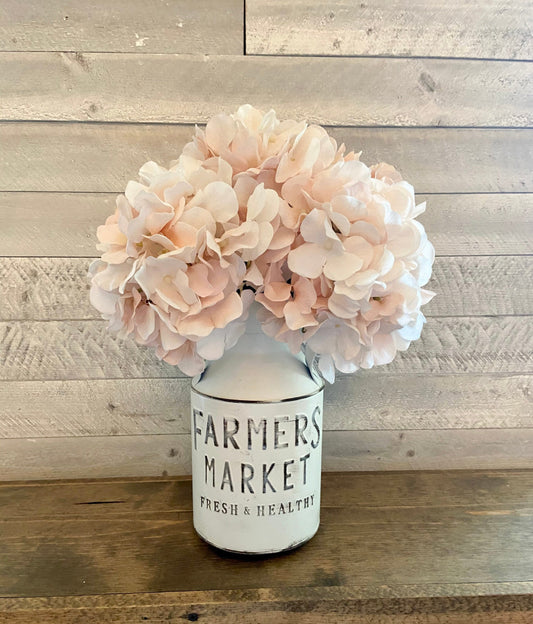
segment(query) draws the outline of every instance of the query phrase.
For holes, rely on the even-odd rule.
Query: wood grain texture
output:
[[[188,382],[176,368],[159,362],[151,351],[109,335],[88,302],[85,270],[94,251],[94,230],[113,209],[114,199],[143,162],[153,159],[165,164],[177,156],[193,131],[193,124],[245,102],[276,110],[281,117],[305,117],[321,123],[351,149],[362,149],[364,162],[394,162],[429,206],[422,219],[439,255],[430,287],[439,293],[425,310],[431,317],[421,340],[390,366],[339,380],[327,393],[326,468],[351,470],[444,467],[533,467],[531,404],[533,337],[532,265],[533,151],[532,95],[533,47],[526,17],[533,14],[531,1],[489,0],[482,5],[387,0],[283,3],[279,0],[166,1],[148,5],[135,0],[93,1],[89,11],[70,0],[50,0],[46,5],[5,0],[0,10],[0,281],[5,288],[0,313],[0,478],[22,478],[179,473],[189,472]],[[273,624],[297,612],[304,622],[340,621],[364,606],[345,593],[320,612],[302,608],[297,597],[248,596],[252,611]],[[243,621],[249,612],[246,599],[195,597],[205,617],[218,621]],[[493,603],[474,607],[431,603],[435,620],[480,622]],[[529,607],[508,598],[493,620],[508,624]],[[154,621],[183,621],[189,612],[175,606],[149,612]],[[67,621],[74,613],[45,605],[42,621]],[[431,622],[411,604],[401,607],[412,622]],[[129,602],[122,619],[143,618],[143,612]],[[100,609],[111,622],[121,611]],[[16,618],[32,617],[19,604]],[[91,617],[80,604],[76,618]],[[31,540],[23,543],[32,560]]]
[[[201,56],[70,53],[6,53],[0,55],[0,120],[99,121],[178,123],[206,122],[210,117],[224,110],[231,112],[246,101],[266,110],[274,108],[280,118],[305,118],[322,124],[348,126],[428,126],[527,127],[533,125],[531,80],[533,71],[529,63],[423,59],[260,57]]]
[[[7,439],[0,439],[0,480],[34,480],[68,478],[133,477],[178,475],[191,474],[191,444],[189,434],[155,434],[150,435],[116,436],[90,436]]]
[[[333,471],[346,470],[350,471],[367,470],[419,470],[436,469],[449,470],[454,469],[533,468],[533,428],[528,429],[476,429],[377,431],[332,431],[324,434],[324,449],[323,466],[325,470]]]
[[[0,191],[121,192],[129,179],[136,178],[139,167],[149,159],[165,164],[177,157],[193,132],[192,126],[171,125],[3,122],[0,126]],[[533,173],[529,164],[533,142],[533,130],[520,129],[360,128],[330,128],[338,143],[345,142],[349,149],[363,150],[362,160],[368,164],[384,161],[395,163],[420,194],[431,193],[533,192]]]
[[[533,612],[531,596],[526,595],[532,584],[525,582],[501,583],[452,584],[367,587],[303,587],[284,589],[241,590],[120,594],[116,595],[0,599],[0,624],[34,624],[36,616],[40,624],[129,624],[137,622],[181,624],[185,621],[198,621],[200,617],[213,624],[281,624],[322,624],[326,621],[336,624],[487,624],[489,617],[491,624],[529,624]]]
[[[427,210],[419,218],[425,227],[438,255],[466,255],[471,254],[496,255],[533,254],[533,194],[506,194],[501,193],[489,195],[441,195],[419,196],[427,202]]]
[[[193,127],[169,125],[156,128],[146,125],[118,125],[16,123],[0,123],[0,142],[3,147],[0,157],[1,168],[6,172],[0,175],[0,189],[8,191],[122,191],[128,178],[136,177],[140,165],[149,160],[157,160],[164,164],[177,157],[183,146],[191,138]]]
[[[0,192],[0,255],[11,256],[38,256],[93,257],[95,253],[96,229],[114,209],[116,193],[90,193]],[[427,201],[427,211],[419,218],[425,227],[438,255],[498,255],[533,254],[533,194],[503,194],[418,195],[418,201]]]
[[[529,163],[533,150],[533,130],[442,129],[438,128],[418,129],[383,129],[331,128],[331,133],[339,143],[345,142],[347,147],[362,150],[362,160],[367,164],[385,161],[396,165],[406,179],[412,183],[418,193],[530,192],[533,188],[533,172],[516,160],[523,157]]]
[[[527,0],[487,0],[480,4],[458,2],[444,5],[437,0],[416,0],[407,3],[401,0],[368,0],[364,2],[299,0],[289,3],[279,0],[246,0],[246,48],[248,54],[267,54],[280,55],[289,54],[349,56],[395,56],[464,57],[506,59],[533,59],[533,47],[527,21],[531,13],[531,3]]]
[[[389,430],[363,430],[325,431],[322,466],[325,471],[349,471],[487,469],[533,468],[533,428],[509,429]],[[190,474],[190,434],[143,434],[143,435],[52,437],[0,439],[0,480],[31,480],[71,478],[142,477]]]
[[[158,360],[152,350],[138,345],[130,338],[122,340],[107,331],[105,321],[90,320],[86,321],[24,321],[0,322],[0,379],[5,381],[124,378],[139,377],[173,378],[183,376],[176,367]],[[394,373],[413,374],[423,373],[430,374],[532,373],[533,331],[533,316],[511,317],[480,317],[430,318],[423,331],[421,339],[412,344],[408,351],[399,353],[395,361],[386,366],[373,369],[373,374],[385,375]]]
[[[502,470],[483,470],[419,471],[411,478],[403,472],[371,472],[356,475],[329,472],[323,476],[325,486],[321,495],[321,507],[335,507],[345,503],[348,507],[372,510],[385,505],[398,508],[407,507],[439,508],[452,506],[475,510],[489,507],[505,509],[508,505],[530,507],[532,503],[531,470],[500,471]],[[42,520],[55,518],[78,519],[94,514],[103,518],[136,512],[140,515],[151,512],[161,514],[192,511],[192,505],[190,477],[179,477],[98,479],[0,482],[1,520],[23,518],[34,512]],[[99,506],[90,506],[98,501],[107,503]]]
[[[88,257],[95,255],[96,229],[114,211],[116,194],[56,193],[16,193],[6,192],[0,194],[0,254],[7,256],[33,256]]]
[[[326,621],[335,624],[368,624],[372,622],[385,624],[487,624],[489,617],[492,624],[530,624],[533,613],[531,596],[525,595],[529,583],[477,583],[476,590],[487,594],[471,594],[469,585],[438,585],[443,597],[425,596],[427,586],[416,586],[423,597],[405,598],[390,598],[384,591],[390,587],[382,584],[381,593],[366,587],[356,590],[334,587],[300,587],[291,591],[269,589],[166,593],[160,594],[124,594],[100,596],[71,596],[64,598],[6,598],[0,600],[0,624],[34,624],[36,615],[42,624],[130,624],[134,621],[180,624],[184,621],[198,621],[200,617],[214,624],[281,624],[322,624]],[[524,594],[506,594],[505,588],[519,588]],[[394,586],[391,593],[403,592],[398,586]],[[414,586],[405,587],[405,593],[410,594]],[[443,595],[455,591],[451,596]]]
[[[498,256],[474,257],[461,256],[437,258],[434,265],[433,274],[428,287],[438,294],[423,310],[428,316],[481,315],[512,315],[529,314],[533,309],[533,293],[531,287],[533,280],[533,256]]]
[[[223,556],[196,537],[192,528],[190,481],[130,481],[22,486],[14,484],[0,487],[0,497],[8,502],[1,509],[0,595],[9,599],[1,602],[2,616],[25,604],[12,598],[41,597],[32,602],[38,613],[54,606],[59,616],[74,595],[86,596],[77,603],[78,608],[105,607],[104,596],[113,594],[108,605],[142,622],[141,606],[154,607],[160,622],[178,598],[172,594],[157,602],[144,595],[150,592],[186,592],[171,617],[183,621],[193,611],[203,618],[204,610],[183,611],[188,602],[202,605],[201,592],[212,592],[211,608],[226,602],[245,604],[250,598],[262,614],[283,615],[282,600],[295,604],[289,620],[308,609],[320,608],[323,616],[329,607],[339,623],[354,611],[355,604],[334,606],[337,599],[363,599],[355,612],[374,618],[380,613],[378,598],[399,609],[403,599],[453,596],[504,595],[512,589],[526,593],[533,570],[532,540],[531,473],[521,471],[379,474],[324,474],[321,527],[316,537],[301,549],[272,558]],[[464,601],[436,602],[421,600],[417,606],[438,614],[446,606],[470,623],[469,614],[487,615],[487,604],[483,610],[472,601],[468,610]],[[406,600],[399,614],[414,616],[416,602]],[[500,607],[532,604],[530,595],[527,601],[503,599]],[[129,599],[116,594],[141,592],[135,611]],[[44,598],[65,596],[48,603]]]
[[[526,375],[376,375],[362,371],[355,376],[339,377],[335,384],[326,387],[324,429],[333,431],[356,430],[481,429],[528,428],[532,426],[533,377]],[[189,433],[189,379],[141,379],[119,380],[99,380],[0,382],[0,439],[21,438],[174,434]]]
[[[92,0],[89,11],[73,0],[51,0],[45,3],[35,2],[21,4],[16,0],[4,0],[1,7],[0,34],[0,50],[38,51],[53,50],[152,53],[185,53],[240,54],[243,50],[243,3],[238,0],[198,0],[193,3],[183,0],[172,0],[147,4],[139,0],[116,0],[111,4],[103,0]]]
[[[323,477],[325,486],[321,495],[321,506],[334,507],[345,503],[348,507],[372,510],[384,505],[398,508],[407,507],[439,508],[452,506],[475,510],[489,507],[504,509],[510,505],[528,507],[532,506],[531,470],[519,470],[508,471],[494,470],[419,471],[410,480],[404,472],[371,472],[351,476],[346,473],[326,473]],[[190,477],[100,479],[0,482],[1,520],[23,518],[34,512],[41,519],[65,518],[75,520],[95,514],[102,518],[137,512],[141,515],[149,512],[161,514],[192,511],[192,505]],[[93,506],[97,500],[107,504]],[[52,509],[50,501],[55,501]],[[438,592],[438,586],[432,589]]]
[[[439,294],[424,309],[425,316],[460,316],[521,315],[530,313],[533,309],[533,293],[529,285],[533,282],[533,256],[469,256],[437,258],[428,288]],[[11,320],[65,320],[98,319],[102,316],[89,303],[89,283],[87,272],[90,261],[84,258],[0,258],[0,280],[9,294],[0,310],[0,321]]]

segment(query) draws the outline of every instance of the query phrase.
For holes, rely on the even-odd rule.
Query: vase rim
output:
[[[202,392],[195,387],[195,383],[200,382],[201,375],[192,380],[191,389],[192,391],[201,396],[219,401],[231,403],[262,404],[278,404],[291,402],[305,399],[313,396],[323,391],[325,384],[323,380],[320,386],[314,391],[308,394],[291,397],[278,400],[261,400],[241,399],[223,398],[225,397],[216,396]]]

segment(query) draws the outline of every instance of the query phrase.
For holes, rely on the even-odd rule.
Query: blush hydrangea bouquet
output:
[[[120,336],[131,335],[139,344],[154,347],[159,358],[179,367],[188,376],[203,372],[207,360],[218,360],[241,337],[252,301],[260,303],[259,320],[266,335],[288,344],[293,354],[303,350],[307,359],[331,383],[337,370],[346,374],[388,363],[420,336],[425,318],[420,309],[434,294],[423,287],[430,279],[434,250],[417,218],[425,209],[425,204],[416,205],[413,187],[392,166],[382,163],[369,167],[333,139],[323,127],[302,122],[278,120],[273,110],[266,113],[244,104],[235,114],[213,116],[204,130],[197,128],[192,140],[168,169],[150,161],[140,168],[140,182],[130,181],[117,200],[116,210],[98,230],[100,258],[91,265],[91,302]]]

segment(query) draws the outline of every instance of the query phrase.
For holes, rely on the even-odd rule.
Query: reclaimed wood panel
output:
[[[97,320],[81,321],[34,321],[0,322],[0,380],[7,381],[124,378],[138,377],[173,378],[183,376],[177,368],[157,359],[152,349],[140,346],[130,339],[121,340],[106,330],[106,322]],[[511,317],[453,317],[429,318],[420,340],[414,342],[408,351],[402,353],[389,365],[373,369],[374,374],[384,375],[396,373],[411,374],[430,374],[532,373],[533,331],[533,316],[515,316]]]
[[[432,374],[410,375],[399,374],[381,375],[379,371],[360,371],[354,376],[339,376],[334,385],[327,385],[325,395],[325,427],[330,430],[437,429],[515,428],[532,426],[532,401],[530,387],[533,383],[533,377],[529,375],[436,375]]]
[[[472,510],[490,507],[504,509],[508,506],[533,506],[533,490],[531,486],[531,470],[513,470],[509,480],[510,471],[494,470],[419,471],[414,478],[408,480],[403,472],[375,471],[347,478],[347,473],[326,473],[323,478],[330,487],[322,489],[321,502],[322,507],[339,507],[339,503],[355,508],[371,510],[382,506],[387,500],[387,506],[437,508],[452,506]],[[163,514],[192,511],[192,499],[190,495],[190,477],[141,478],[136,479],[122,478],[73,480],[0,482],[0,508],[3,519],[25,518],[32,512],[42,519],[65,518],[78,520],[82,516],[114,517],[118,514],[136,513],[140,516],[147,514]]]
[[[0,254],[4,256],[32,256],[87,257],[95,256],[96,229],[115,209],[115,193],[98,193],[94,194],[82,193],[5,192],[0,194]]]
[[[244,603],[254,589],[261,592],[264,613],[270,610],[276,590],[284,591],[294,601],[309,599],[308,587],[320,588],[331,607],[341,588],[352,592],[385,597],[401,596],[401,587],[412,586],[408,596],[442,595],[445,585],[486,584],[485,591],[499,583],[519,584],[524,592],[533,571],[531,548],[533,529],[530,495],[531,475],[524,481],[523,471],[463,473],[463,490],[456,496],[441,497],[441,489],[450,491],[449,482],[460,481],[454,471],[446,479],[432,473],[405,473],[389,482],[381,474],[325,474],[321,527],[316,537],[301,549],[272,558],[222,556],[193,534],[190,482],[164,483],[168,503],[160,510],[161,481],[101,484],[97,497],[93,497],[95,484],[79,482],[77,490],[46,485],[22,489],[15,485],[1,487],[8,498],[10,491],[21,503],[18,511],[2,510],[0,595],[6,597],[84,596],[114,594],[140,592],[169,592],[234,591],[234,600]],[[350,499],[362,490],[369,491],[372,507]],[[419,488],[429,492],[423,503],[416,495]],[[20,510],[28,507],[30,500],[36,507],[24,515]],[[486,502],[479,501],[478,490],[485,491]],[[394,486],[407,495],[399,501]],[[56,514],[56,510],[68,507],[70,513]],[[154,496],[157,504],[152,506],[146,499]],[[371,601],[363,613],[372,614]]]
[[[49,0],[45,3],[37,2],[27,2],[21,3],[17,0],[3,0],[1,8],[0,33],[0,51],[31,51],[62,50],[111,52],[158,53],[181,53],[241,54],[243,50],[243,3],[239,0],[197,0],[193,3],[183,0],[174,0],[147,4],[141,0],[115,0],[111,4],[105,0],[92,0],[89,8],[73,0]]]
[[[533,393],[533,377],[525,375],[383,375],[361,372],[354,376],[340,376],[334,385],[327,385],[325,396],[325,430],[476,429],[506,429],[531,427],[531,397]],[[190,432],[189,379],[83,380],[0,382],[0,438],[21,438],[174,434]]]
[[[328,586],[275,589],[179,592],[119,594],[115,595],[0,599],[0,624],[34,624],[37,615],[40,624],[129,624],[137,620],[154,624],[180,624],[184,621],[198,621],[199,617],[216,624],[279,624],[284,621],[293,624],[322,624],[326,621],[347,624],[368,624],[372,622],[391,624],[486,624],[489,616],[491,624],[528,624],[533,613],[533,600],[529,594],[532,584],[528,582],[505,583],[496,583],[420,585],[399,586],[382,585],[378,588],[363,586],[355,588]]]
[[[425,227],[438,255],[465,255],[469,254],[494,255],[533,254],[533,194],[508,194],[500,193],[487,195],[441,195],[419,196],[420,199],[427,201],[427,210],[419,218]]]
[[[128,179],[136,178],[139,167],[149,159],[165,164],[177,157],[194,130],[189,126],[171,125],[4,122],[0,124],[0,191],[122,192]],[[533,192],[533,173],[530,164],[533,142],[533,130],[518,129],[365,128],[330,128],[331,132],[340,143],[345,142],[349,149],[363,150],[362,160],[369,164],[382,161],[395,163],[419,193],[450,193]]]
[[[0,255],[11,256],[93,257],[95,253],[96,229],[114,209],[116,193],[90,193],[0,192]],[[427,201],[427,211],[419,218],[425,227],[438,255],[498,255],[533,254],[533,194],[507,194],[417,195],[417,201]]]
[[[458,57],[531,60],[533,56],[533,44],[527,23],[532,10],[530,0],[486,0],[482,3],[455,2],[443,4],[438,0],[364,0],[366,2],[299,0],[288,3],[283,0],[246,0],[246,49],[248,54],[361,56]]]
[[[533,428],[507,429],[390,430],[364,430],[324,431],[322,466],[324,471],[383,471],[440,469],[445,470],[533,468]],[[145,434],[141,435],[24,438],[0,440],[0,480],[34,480],[72,478],[143,477],[191,474],[191,448],[190,434]]]
[[[424,309],[424,313],[429,316],[445,316],[462,315],[466,316],[487,315],[511,315],[530,314],[533,309],[533,293],[531,287],[533,283],[533,256],[488,256],[476,257],[461,256],[436,258],[432,274],[428,287],[438,294]],[[514,302],[515,293],[521,301]]]
[[[93,255],[95,227],[113,210],[114,198],[145,160],[154,159],[164,164],[176,157],[193,132],[192,124],[247,101],[259,106],[276,108],[281,117],[305,117],[325,125],[368,163],[384,160],[397,164],[419,193],[428,193],[429,209],[422,219],[439,254],[431,287],[440,294],[426,309],[431,318],[420,341],[392,365],[352,377],[341,377],[327,393],[328,425],[326,455],[328,469],[501,466],[530,466],[533,458],[530,395],[533,343],[531,279],[533,175],[530,167],[532,152],[531,82],[533,46],[524,16],[533,9],[529,0],[488,0],[481,8],[462,3],[437,7],[436,0],[399,5],[397,1],[371,0],[356,3],[261,0],[186,3],[174,0],[147,7],[134,0],[111,4],[96,0],[88,13],[70,0],[52,0],[45,5],[5,0],[0,9],[0,218],[0,280],[6,290],[0,315],[0,479],[6,478],[6,465],[21,478],[71,474],[158,474],[188,471],[188,382],[175,368],[159,362],[151,351],[111,337],[88,304],[85,268]],[[516,614],[502,610],[502,624]],[[179,609],[175,621],[188,615]],[[245,9],[247,42],[243,40]]]
[[[492,470],[450,471],[417,471],[415,479],[407,479],[403,472],[374,471],[347,478],[345,473],[326,473],[323,478],[330,486],[321,493],[321,504],[324,508],[339,507],[339,502],[350,507],[370,510],[381,507],[386,499],[387,506],[437,508],[452,506],[470,510],[483,509],[489,506],[495,509],[504,509],[508,506],[532,506],[531,470],[513,470],[509,480],[510,471]],[[33,512],[41,519],[65,518],[78,520],[82,516],[114,517],[118,514],[136,513],[140,516],[157,513],[162,517],[167,513],[192,512],[192,498],[190,494],[190,476],[151,478],[117,478],[101,479],[0,482],[0,507],[3,519],[24,518]],[[50,501],[54,501],[54,507],[50,508]],[[484,487],[475,487],[482,482]],[[440,496],[435,500],[436,491]]]
[[[0,143],[4,147],[0,153],[0,190],[9,191],[123,191],[127,179],[136,178],[139,167],[148,160],[156,160],[166,163],[175,158],[193,133],[193,127],[169,125],[156,128],[146,125],[109,124],[104,125],[80,124],[7,123],[0,123]]]
[[[533,71],[529,63],[426,59],[335,58],[190,56],[74,53],[6,53],[0,54],[0,120],[88,121],[182,123],[205,122],[223,109],[230,112],[246,101],[266,110],[274,108],[281,118],[308,119],[322,124],[346,126],[410,126],[527,127],[533,125],[531,82]]]
[[[191,443],[189,434],[144,434],[129,436],[102,436],[48,437],[12,439],[0,439],[0,480],[33,480],[71,478],[82,478],[187,475],[191,473]]]
[[[359,431],[333,431],[324,433],[323,468],[330,471],[438,469],[447,470],[480,468],[482,469],[533,468],[533,428],[525,429],[469,429],[431,430],[371,431],[363,433]]]
[[[436,258],[428,288],[439,294],[424,309],[425,316],[472,316],[529,314],[533,308],[533,293],[529,285],[533,282],[533,256],[461,256]],[[0,258],[0,280],[9,294],[0,310],[0,321],[13,320],[67,320],[98,319],[102,316],[89,303],[89,283],[87,272],[90,261],[84,258]]]

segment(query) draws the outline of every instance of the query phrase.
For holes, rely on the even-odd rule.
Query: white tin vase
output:
[[[257,306],[253,304],[245,333],[234,348],[226,352],[223,358],[210,364],[201,376],[194,378],[191,389],[191,424],[194,528],[205,541],[223,550],[249,554],[269,554],[294,548],[309,540],[317,531],[320,518],[320,494],[323,396],[323,382],[311,374],[302,356],[292,356],[287,346],[265,335],[255,317]]]

